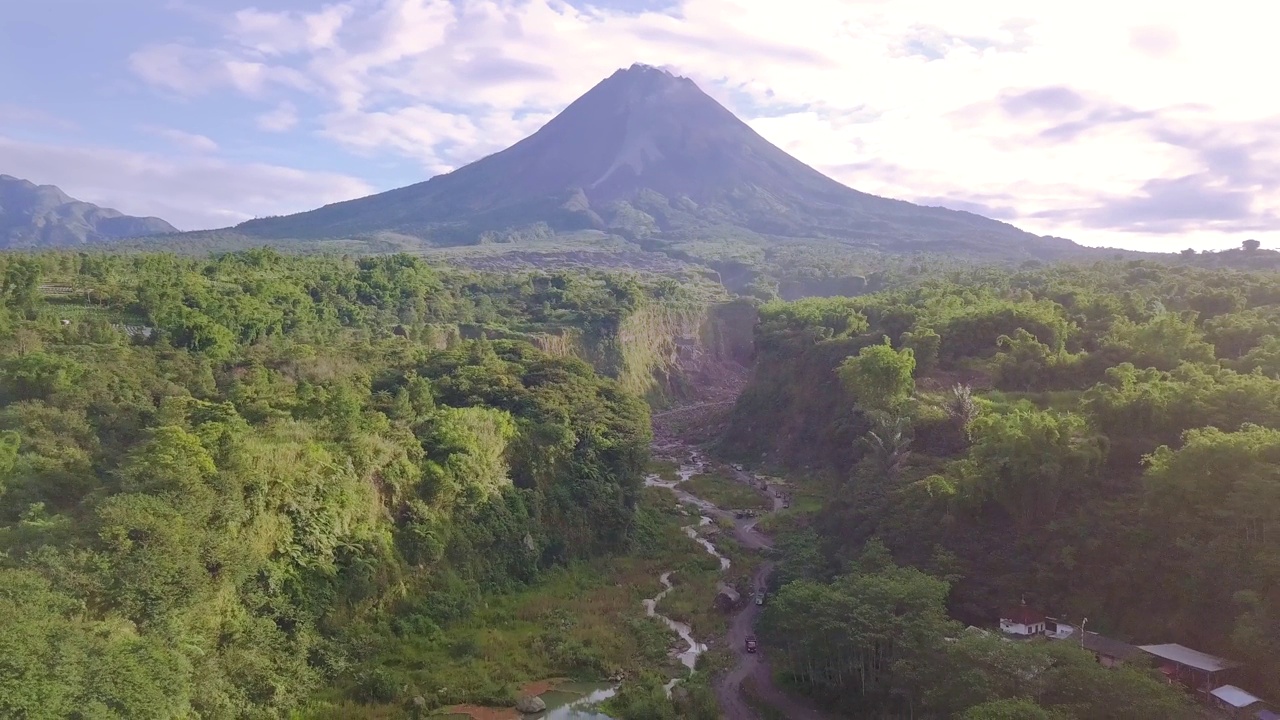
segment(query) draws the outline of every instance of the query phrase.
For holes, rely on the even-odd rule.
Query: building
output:
[[[1172,681],[1176,681],[1194,690],[1204,696],[1213,690],[1225,684],[1222,679],[1223,673],[1238,666],[1238,663],[1197,651],[1175,643],[1171,644],[1148,645],[1140,646],[1141,650],[1160,660],[1160,670]]]
[[[1046,626],[1046,617],[1042,614],[1028,608],[1024,602],[1018,608],[1002,613],[1000,619],[1000,630],[1007,635],[1021,639],[1031,638],[1044,633]]]
[[[1138,647],[1091,632],[1084,632],[1081,641],[1082,648],[1093,653],[1098,662],[1105,667],[1110,668],[1142,656],[1143,651]]]
[[[1141,648],[1092,632],[1083,631],[1078,627],[1054,618],[1046,618],[1044,636],[1050,640],[1075,642],[1083,649],[1093,653],[1099,664],[1109,668],[1143,655]]]
[[[1234,685],[1221,685],[1210,692],[1211,702],[1217,707],[1226,711],[1231,718],[1257,718],[1257,710],[1265,710],[1262,699]]]
[[[1079,629],[1067,622],[1054,618],[1046,617],[1044,634],[1048,639],[1055,640],[1063,640],[1072,637]]]

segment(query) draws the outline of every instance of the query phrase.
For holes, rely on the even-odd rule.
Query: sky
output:
[[[417,182],[500,150],[532,132],[612,71],[641,61],[689,77],[769,140],[822,172],[864,192],[985,214],[1034,232],[1070,238],[1084,244],[1159,251],[1237,247],[1247,237],[1280,248],[1280,93],[1274,92],[1273,15],[1241,0],[1195,3],[1017,0],[802,0],[612,0],[596,3],[549,0],[344,0],[41,0],[0,6],[0,172],[59,187],[74,197],[137,215],[158,215],[184,230],[225,227],[253,217],[292,213]]]

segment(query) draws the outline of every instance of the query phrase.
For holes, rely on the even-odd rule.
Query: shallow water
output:
[[[544,713],[532,717],[542,720],[613,720],[611,717],[589,707],[612,697],[617,691],[617,686],[605,684],[569,683],[541,695],[541,699],[547,704],[548,710]]]
[[[713,543],[699,535],[696,528],[692,526],[683,528],[686,534],[701,545],[712,555],[719,559],[720,563],[720,567],[722,571],[728,570],[731,564],[730,560],[719,552]],[[709,525],[713,520],[705,515],[700,518],[700,525]]]

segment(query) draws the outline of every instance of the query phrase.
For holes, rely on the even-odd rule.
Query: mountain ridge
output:
[[[122,239],[174,233],[180,232],[175,227],[160,218],[129,216],[115,210],[72,198],[56,186],[35,184],[27,180],[0,173],[0,248],[60,247],[102,243]]]
[[[823,240],[887,250],[948,252],[1052,258],[1085,250],[1069,240],[1037,236],[1005,223],[964,211],[924,206],[863,193],[824,175],[766,140],[690,80],[639,62],[600,81],[535,132],[507,148],[423,182],[290,215],[250,220],[227,230],[258,239],[328,239],[395,235],[416,238],[433,247],[512,242],[566,232],[597,230],[633,240],[711,239],[747,236],[783,239]]]

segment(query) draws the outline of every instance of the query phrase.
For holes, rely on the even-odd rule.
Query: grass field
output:
[[[678,486],[696,496],[706,500],[723,509],[729,510],[744,509],[771,509],[772,500],[756,489],[718,472],[714,472],[695,476]]]

